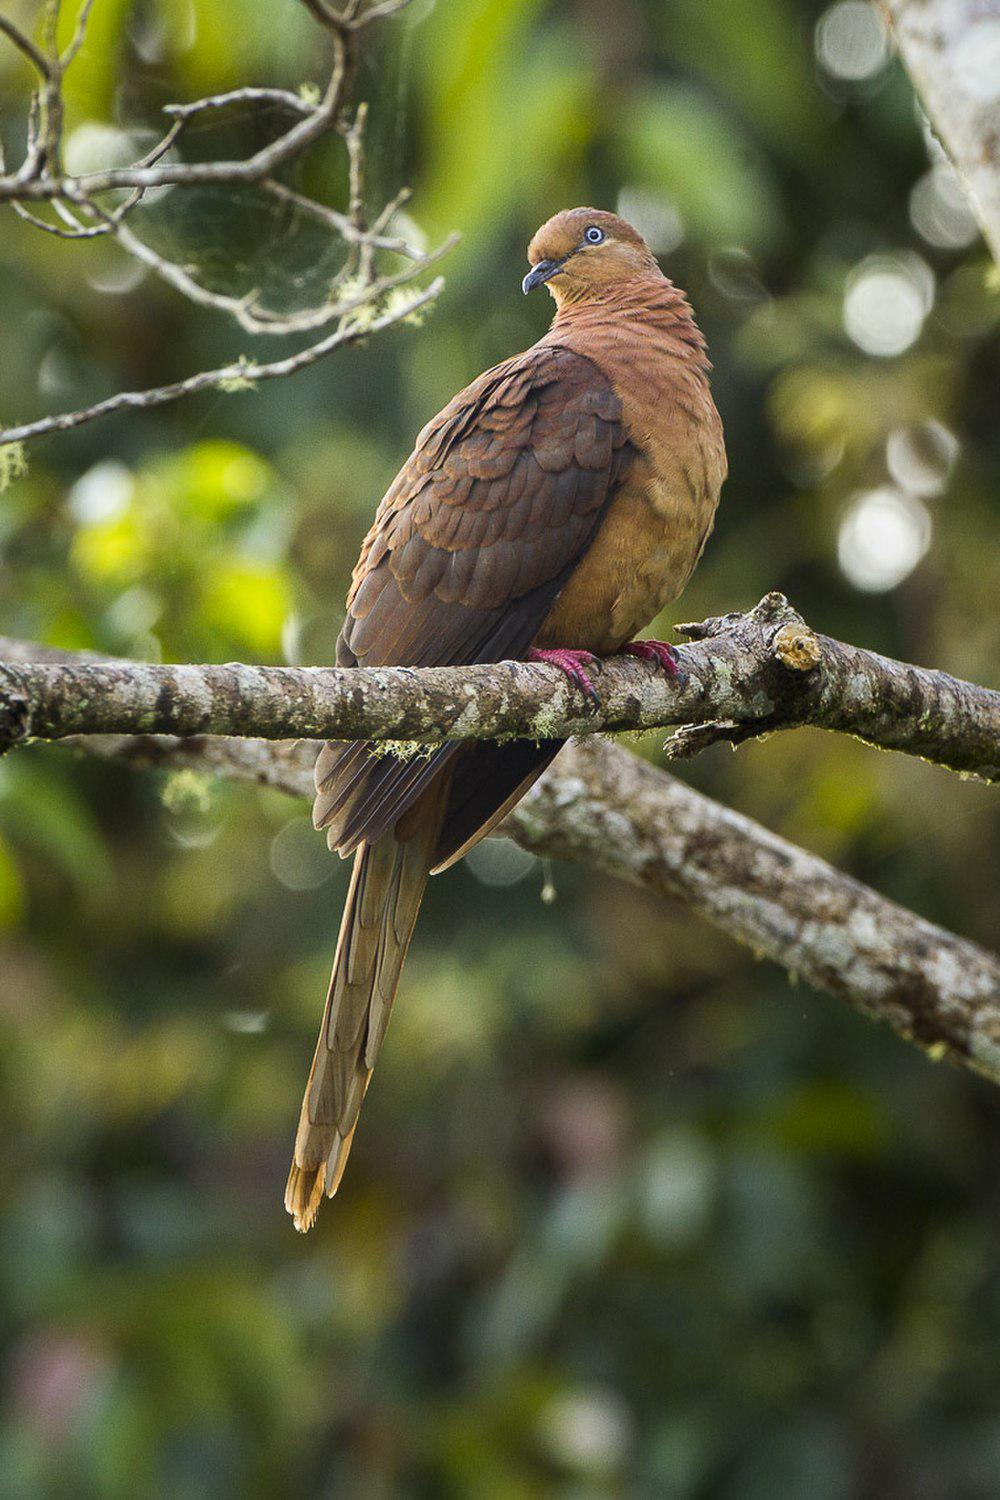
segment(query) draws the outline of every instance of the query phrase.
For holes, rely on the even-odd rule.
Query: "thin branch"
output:
[[[364,128],[367,106],[359,103],[349,124],[343,114],[344,93],[355,66],[356,33],[374,19],[401,6],[361,8],[354,0],[338,13],[322,0],[300,0],[331,35],[334,59],[322,98],[317,101],[281,88],[250,86],[164,107],[173,124],[149,153],[127,167],[73,176],[60,168],[63,72],[83,45],[91,0],[81,5],[73,38],[61,59],[56,44],[58,5],[50,0],[46,10],[46,51],[39,50],[14,24],[0,17],[0,27],[36,67],[42,82],[30,99],[28,152],[19,171],[7,175],[0,149],[0,196],[32,227],[67,241],[113,236],[124,252],[193,303],[224,314],[253,336],[313,335],[333,325],[335,331],[288,358],[251,365],[245,359],[148,390],[122,392],[84,408],[16,425],[0,432],[0,446],[74,428],[124,408],[148,408],[206,389],[248,387],[257,381],[283,377],[317,362],[335,349],[405,319],[439,293],[439,282],[414,297],[383,300],[434,266],[457,243],[454,234],[428,253],[384,232],[405,194],[385,205],[369,228],[364,205]],[[264,306],[255,287],[235,296],[205,287],[190,268],[166,258],[134,231],[128,218],[150,188],[169,185],[188,188],[208,182],[221,185],[257,183],[262,191],[323,223],[345,242],[346,258],[320,305],[290,313]],[[192,118],[204,112],[244,103],[280,106],[297,117],[290,128],[245,161],[188,163],[165,158]],[[273,178],[273,172],[322,135],[335,130],[343,137],[348,160],[349,198],[346,214],[295,192]],[[381,276],[374,265],[377,250],[399,254],[409,263]],[[111,208],[98,201],[106,192],[127,189],[127,196]],[[55,221],[28,205],[50,202]]]
[[[45,220],[31,211],[18,199],[11,200],[11,206],[19,217],[34,227],[63,239],[92,239],[114,233],[125,217],[144,199],[146,189],[136,188],[111,212],[106,213],[96,205],[86,204],[81,201],[80,205],[99,219],[98,223],[84,226],[58,198],[52,201],[52,209],[62,221],[61,226]],[[183,129],[184,120],[177,120],[160,140],[135,165],[139,167],[154,164],[167,154]],[[3,166],[2,153],[0,149],[0,170]]]
[[[699,727],[667,742],[667,754],[689,753],[721,738],[734,743],[780,729],[809,725],[851,734],[881,748],[899,750],[988,781],[1000,782],[1000,693],[815,634],[780,594],[770,594],[752,611],[679,627],[695,640],[679,649],[676,677],[629,657],[609,657],[593,669],[601,704],[596,707],[555,667],[518,661],[468,667],[347,669],[124,663],[0,666],[0,743],[87,733],[208,734],[386,740],[433,744],[446,740],[519,737],[538,740],[684,724]]]
[[[201,371],[180,381],[139,391],[120,392],[86,408],[40,419],[0,431],[0,447],[45,435],[70,430],[124,409],[149,409],[204,390],[232,390],[252,389],[258,382],[287,377],[315,364],[336,350],[359,342],[415,315],[439,295],[445,284],[440,276],[426,288],[369,321],[343,327],[293,355],[266,363],[243,359],[212,370]]]
[[[64,117],[64,104],[62,90],[64,69],[58,46],[58,30],[62,0],[46,0],[42,14],[45,49],[49,64],[48,72],[39,92],[39,127],[37,139],[38,151],[36,157],[39,169],[45,174],[58,174],[62,169],[62,140]]]
[[[11,205],[17,215],[33,227],[64,240],[73,240],[98,238],[110,232],[110,226],[104,224],[93,226],[82,226],[77,223],[69,224],[56,224],[42,218],[34,213],[18,200],[13,200]]]
[[[362,234],[365,226],[364,197],[365,174],[364,143],[364,132],[367,116],[367,105],[361,104],[351,124],[342,130],[349,161],[349,211],[348,216],[354,232],[351,242],[352,253],[349,257],[345,271],[346,276],[357,274],[364,285],[373,275],[374,251]]]
[[[53,174],[37,175],[27,180],[20,176],[0,178],[0,201],[17,198],[41,201],[67,197],[72,201],[88,200],[117,189],[147,189],[165,186],[219,184],[251,184],[259,182],[335,126],[349,63],[347,42],[348,30],[332,30],[335,41],[334,67],[320,103],[308,107],[308,112],[286,131],[246,159],[203,162],[173,162],[154,165],[111,168],[78,175]]]
[[[105,212],[91,200],[72,198],[99,220],[127,253],[185,296],[191,302],[226,313],[245,331],[254,335],[283,336],[314,331],[346,317],[360,308],[369,306],[387,292],[408,283],[441,260],[457,244],[457,235],[451,235],[439,246],[397,272],[377,278],[365,277],[357,291],[301,313],[282,314],[261,305],[256,289],[239,297],[209,290],[196,280],[187,269],[166,259],[135,234],[119,215]]]
[[[63,72],[74,61],[84,42],[94,0],[84,0],[79,11],[73,36],[62,55],[61,62]]]
[[[321,25],[333,29],[341,29],[345,23],[344,18],[338,13],[332,10],[326,5],[325,0],[301,0],[305,7]]]
[[[381,0],[381,3],[376,3],[371,5],[355,19],[351,23],[355,29],[360,29],[374,21],[395,15],[404,9],[410,4],[412,0]]]
[[[203,112],[227,107],[232,104],[261,103],[277,104],[302,117],[309,117],[315,113],[316,106],[301,95],[284,89],[269,87],[247,86],[207,97],[186,103],[171,103],[163,106],[164,113],[180,121],[186,121]]]
[[[10,19],[0,13],[0,29],[29,62],[42,79],[48,79],[51,71],[49,61],[31,39]]]
[[[362,243],[374,249],[380,249],[401,255],[413,261],[422,262],[426,253],[400,237],[383,235],[376,225],[369,229],[359,229],[350,217],[331,207],[303,195],[275,180],[267,179],[260,185],[271,195],[323,223],[349,242]],[[389,220],[400,205],[398,200],[387,206],[391,209]],[[458,240],[453,234],[445,243],[451,248]]]
[[[362,10],[363,0],[345,0],[344,10],[338,12],[333,10],[326,4],[326,0],[302,0],[306,7],[321,23],[329,26],[359,31],[372,22],[398,13],[410,4],[412,0],[382,0]]]
[[[1000,1083],[1000,957],[925,920],[735,812],[698,793],[617,746],[592,738],[565,746],[549,771],[505,822],[501,831],[538,855],[574,860],[685,903],[724,933],[866,1015],[887,1023],[901,1036],[920,1045],[933,1059],[950,1058]],[[62,742],[83,752],[139,768],[188,768],[311,796],[315,743],[194,736],[186,738],[88,735]],[[68,654],[26,643],[0,641],[0,657],[10,661],[32,658],[67,665],[97,664],[93,653]]]

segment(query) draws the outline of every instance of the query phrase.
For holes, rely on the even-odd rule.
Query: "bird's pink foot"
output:
[[[529,661],[546,663],[558,667],[595,704],[599,704],[599,697],[595,687],[585,668],[599,660],[594,654],[584,650],[531,648],[526,656]]]
[[[678,671],[677,655],[674,647],[666,642],[651,640],[639,640],[626,644],[622,649],[622,653],[632,655],[655,663],[671,676],[676,675]]]

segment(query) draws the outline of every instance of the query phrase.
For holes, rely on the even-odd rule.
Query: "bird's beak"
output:
[[[564,257],[558,260],[544,259],[535,264],[524,278],[522,282],[522,292],[526,294],[545,283],[561,269],[568,257]]]

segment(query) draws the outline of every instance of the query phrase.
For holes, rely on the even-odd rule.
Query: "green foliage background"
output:
[[[433,884],[343,1193],[306,1240],[295,1237],[279,1200],[347,876],[309,831],[306,807],[249,787],[132,773],[39,748],[0,765],[0,1288],[3,1335],[0,1495],[670,1496],[672,1500],[961,1500],[1000,1492],[1000,1278],[996,1269],[1000,1109],[987,1084],[942,1068],[674,909],[576,869],[555,870],[556,903],[542,903],[543,871],[491,852]],[[913,228],[908,205],[929,163],[909,84],[896,62],[852,84],[816,61],[814,0],[416,1],[405,17],[381,26],[360,70],[359,93],[372,102],[371,201],[413,183],[412,216],[431,238],[461,229],[443,297],[420,331],[404,327],[286,383],[118,418],[37,444],[0,501],[0,629],[55,644],[182,660],[329,661],[347,577],[368,518],[419,427],[463,382],[543,332],[548,306],[518,292],[529,234],[552,210],[584,201],[614,207],[622,190],[671,205],[667,271],[689,290],[712,347],[732,467],[716,535],[676,618],[718,613],[783,588],[818,628],[995,685],[1000,642],[998,307],[982,245],[935,249]],[[995,791],[828,735],[800,733],[699,759],[683,775],[933,919],[995,944],[1000,835]],[[112,245],[58,243],[5,216],[0,224],[0,413],[18,421],[260,350],[151,279],[120,292],[126,266]],[[323,76],[317,29],[291,0],[96,1],[89,41],[68,84],[69,131],[93,121],[151,132],[161,102],[254,81],[297,85]],[[247,192],[235,201],[170,193],[144,211],[142,230],[218,286],[260,284],[294,307],[316,297],[338,263],[323,237]],[[922,503],[933,531],[926,557],[895,589],[864,593],[838,567],[838,532],[855,495],[887,483],[887,439],[901,430],[936,449],[932,420],[959,439],[958,459]],[[843,301],[857,267],[873,255],[912,256],[932,302],[919,337],[895,358],[868,354],[844,332]],[[17,160],[27,74],[8,48],[0,50],[0,120],[9,158]],[[191,132],[189,151],[245,150],[275,125],[237,116]],[[338,152],[322,147],[291,178],[327,192],[343,182]]]

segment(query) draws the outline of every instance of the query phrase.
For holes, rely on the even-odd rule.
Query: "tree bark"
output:
[[[682,901],[733,938],[865,1014],[887,1023],[901,1036],[920,1045],[933,1058],[951,1057],[1000,1083],[1000,957],[925,920],[738,813],[702,795],[621,748],[588,741],[572,743],[504,825],[521,844],[535,853],[576,860]]]
[[[904,65],[933,125],[968,190],[986,240],[996,261],[1000,263],[1000,30],[1000,4],[995,0],[879,0],[879,6],[894,36]]]
[[[812,632],[780,594],[770,594],[752,611],[679,627],[693,642],[679,649],[676,676],[627,657],[608,658],[593,670],[601,702],[596,708],[556,667],[518,662],[458,668],[321,669],[288,667],[159,665],[122,661],[26,661],[34,648],[0,639],[0,747],[31,737],[49,739],[88,733],[196,734],[388,740],[430,745],[447,739],[520,737],[541,740],[586,734],[686,724],[665,746],[669,756],[689,755],[722,738],[734,743],[779,729],[808,725],[849,733],[882,748],[901,750],[986,781],[1000,781],[1000,693],[833,640]]]
[[[684,902],[721,931],[864,1014],[884,1022],[936,1060],[946,1057],[1000,1083],[1000,958],[981,947],[932,924],[745,817],[713,801],[619,747],[592,737],[566,746],[542,780],[508,818],[500,831],[535,853],[578,861]],[[296,796],[311,796],[316,743],[198,735],[181,738],[87,734],[62,743],[136,767],[185,768],[276,787]],[[80,659],[23,643],[0,643],[0,652],[29,651],[53,661],[84,664]]]

